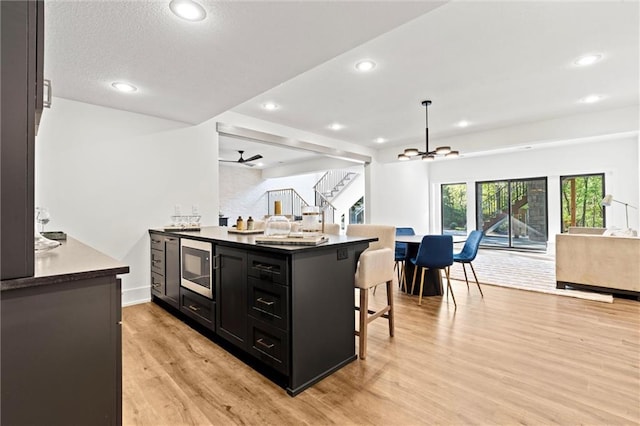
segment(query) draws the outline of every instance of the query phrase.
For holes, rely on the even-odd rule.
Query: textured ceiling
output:
[[[201,1],[209,15],[201,22],[186,22],[169,11],[169,1],[65,1],[47,0],[46,4],[45,75],[52,80],[56,96],[196,124],[215,116],[332,58],[437,6],[437,2],[333,2],[299,1],[294,2]],[[138,86],[138,92],[126,96],[111,89],[110,84],[120,79]]]
[[[374,2],[310,1],[284,2],[202,2],[209,14],[206,20],[194,24],[179,19],[170,13],[167,2],[132,1],[124,2],[80,1],[46,1],[46,42],[45,75],[53,80],[55,96],[197,124],[227,110],[370,147],[417,144],[424,140],[424,110],[419,101],[428,98],[434,102],[429,110],[430,132],[434,139],[575,114],[603,111],[638,104],[639,46],[639,2],[542,1]],[[592,52],[603,53],[603,60],[591,67],[577,68],[572,63],[579,55]],[[110,89],[110,82],[123,79],[140,87],[137,93],[126,95]],[[368,74],[357,73],[353,65],[364,57],[375,60],[378,66]],[[587,105],[576,101],[592,93],[604,95],[604,101]],[[275,111],[264,111],[259,105],[272,100],[281,106]],[[338,133],[327,127],[333,121],[345,125]],[[463,119],[472,123],[465,129],[454,126]],[[379,136],[388,140],[380,146],[372,141]]]

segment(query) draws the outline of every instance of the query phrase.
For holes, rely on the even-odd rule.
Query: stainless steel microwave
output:
[[[214,267],[213,262],[215,261],[212,250],[212,244],[208,242],[186,239],[181,237],[181,286],[213,300],[214,288],[214,278],[213,273]]]

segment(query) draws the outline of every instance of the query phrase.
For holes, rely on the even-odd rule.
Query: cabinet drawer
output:
[[[154,250],[164,250],[164,236],[156,235],[158,234],[150,234],[151,249]]]
[[[252,277],[248,277],[248,311],[250,315],[256,319],[261,320],[284,330],[288,330],[288,288],[284,286],[267,282]]]
[[[152,249],[151,252],[151,271],[164,276],[164,251]]]
[[[251,354],[266,364],[285,374],[288,374],[289,358],[288,338],[286,332],[257,320],[249,317],[249,350]]]
[[[248,275],[261,280],[273,282],[285,285],[288,285],[287,261],[285,257],[271,256],[267,256],[249,253],[248,256]]]
[[[215,330],[215,302],[203,297],[184,288],[181,288],[180,306],[180,310],[185,314],[211,330]]]
[[[164,276],[154,272],[152,272],[151,275],[151,291],[156,294],[160,296],[164,296],[165,290],[165,281]]]

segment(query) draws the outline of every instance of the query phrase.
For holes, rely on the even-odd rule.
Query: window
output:
[[[601,201],[604,196],[604,174],[590,174],[586,175],[565,176],[560,178],[561,188],[561,192],[562,232],[567,232],[569,226],[590,227],[605,227],[605,209],[601,205]]]
[[[442,233],[452,235],[467,235],[467,185],[463,183],[461,184],[441,184]]]

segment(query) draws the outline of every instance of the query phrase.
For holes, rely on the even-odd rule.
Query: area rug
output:
[[[609,294],[565,289],[556,289],[555,268],[555,257],[544,253],[528,253],[489,249],[481,249],[473,263],[480,284],[485,284],[519,289],[611,303],[613,302],[613,296]],[[464,274],[461,264],[454,264],[451,269],[451,278],[464,281]],[[467,266],[467,273],[469,277],[470,283],[474,280],[472,270]]]

